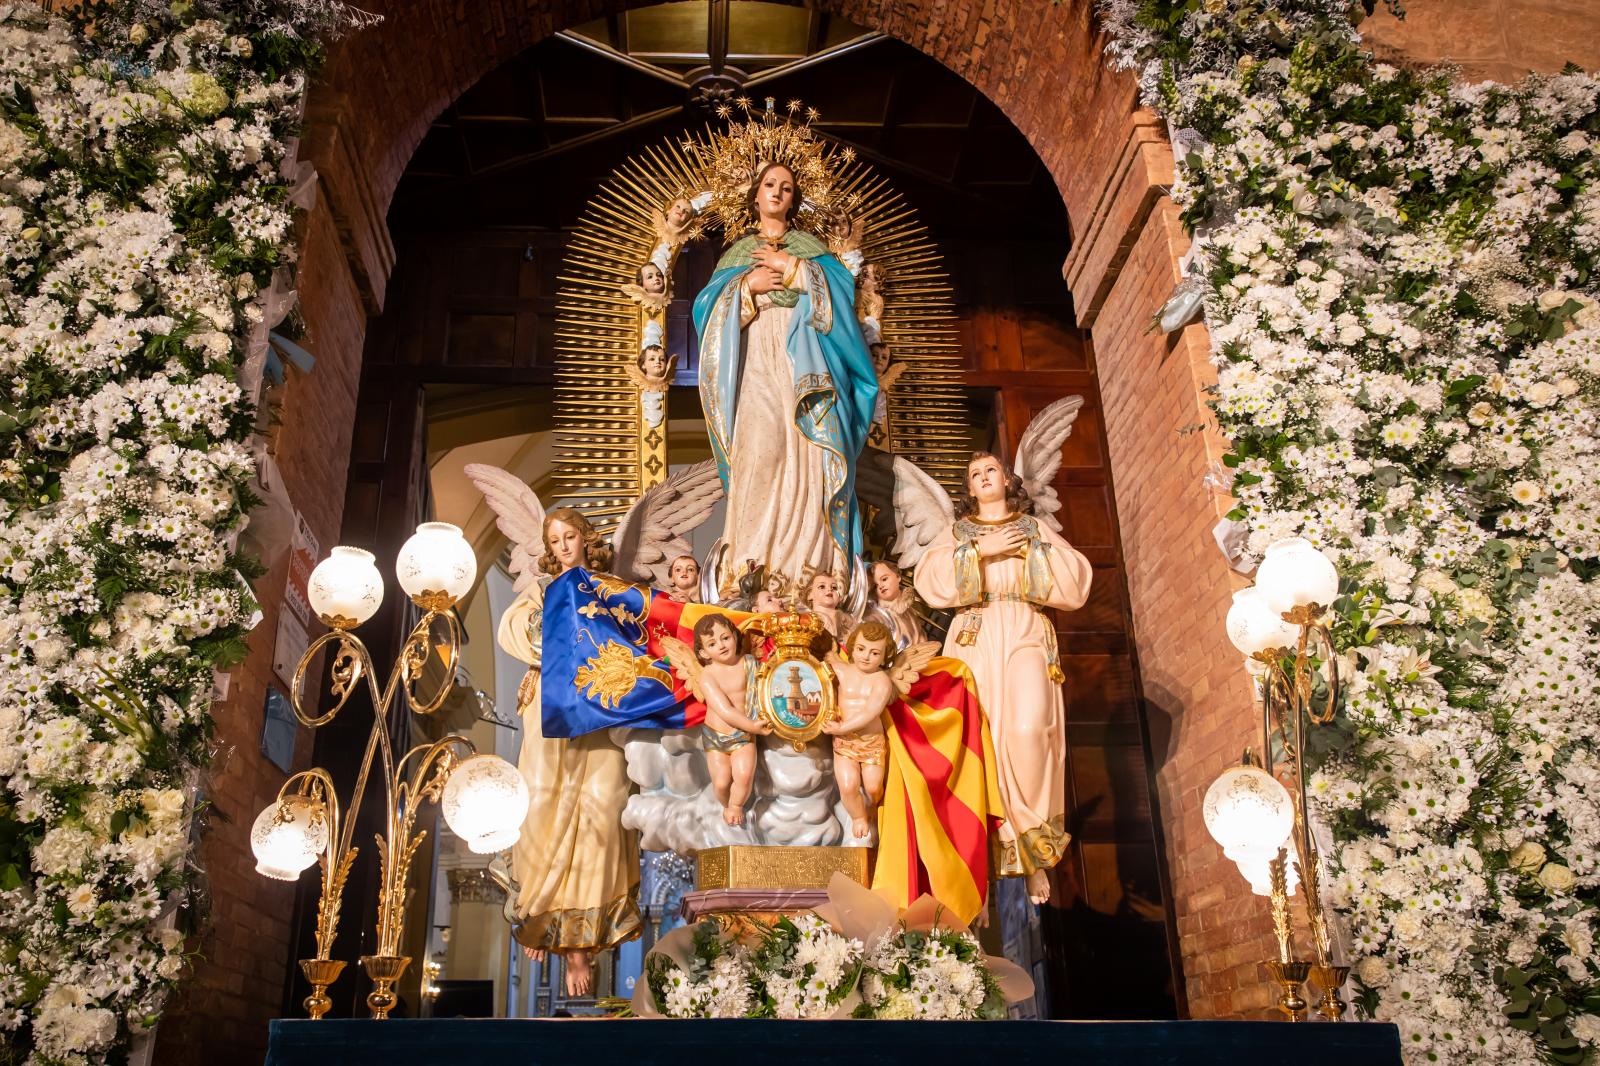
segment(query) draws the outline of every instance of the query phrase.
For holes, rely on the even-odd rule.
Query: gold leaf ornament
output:
[[[589,697],[598,697],[603,708],[614,709],[634,689],[641,678],[651,678],[671,689],[672,677],[647,657],[635,655],[622,643],[610,642],[578,669],[573,683]]]

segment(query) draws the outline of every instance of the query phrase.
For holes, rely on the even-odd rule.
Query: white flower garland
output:
[[[0,1034],[10,1062],[93,1063],[120,1056],[129,1038],[153,1026],[185,965],[183,934],[156,919],[183,899],[192,879],[189,784],[206,760],[214,669],[240,661],[254,602],[230,547],[249,504],[251,410],[235,374],[264,315],[257,296],[293,257],[288,181],[282,173],[317,35],[363,20],[344,6],[320,0],[257,0],[245,3],[133,0],[108,6],[84,4],[74,25],[22,4],[0,12],[0,889]]]
[[[1103,5],[1116,63],[1138,70],[1146,101],[1168,117],[1180,170],[1172,195],[1197,237],[1189,287],[1201,297],[1219,374],[1213,410],[1232,443],[1233,488],[1253,556],[1279,538],[1303,534],[1336,556],[1344,583],[1336,627],[1347,697],[1313,782],[1316,805],[1334,834],[1332,901],[1347,924],[1360,1012],[1398,1023],[1409,1063],[1577,1063],[1600,1047],[1600,962],[1593,945],[1600,848],[1600,435],[1600,80],[1582,73],[1532,78],[1517,86],[1453,84],[1446,74],[1397,72],[1361,52],[1344,0],[1111,0]]]

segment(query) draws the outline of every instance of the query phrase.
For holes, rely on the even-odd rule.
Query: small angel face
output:
[[[785,166],[773,166],[766,169],[762,176],[755,196],[757,208],[763,218],[785,220],[794,202],[795,184],[793,173]]]
[[[841,212],[833,216],[830,223],[830,234],[836,238],[841,240],[849,238],[852,234],[854,223],[849,215]]]
[[[856,637],[849,650],[851,664],[866,672],[875,672],[884,668],[886,651],[885,642],[862,635]]]
[[[895,601],[900,595],[902,590],[900,574],[897,568],[886,562],[878,562],[873,566],[872,575],[874,586],[879,602],[888,603]]]
[[[642,352],[639,365],[645,376],[654,379],[665,377],[667,360],[662,348],[658,346],[652,346]]]
[[[877,343],[870,346],[870,353],[875,373],[881,376],[888,368],[891,360],[888,345],[881,343]]]
[[[698,563],[693,557],[685,555],[674,560],[669,569],[670,586],[675,590],[682,592],[692,592],[698,587],[700,580],[700,568]]]
[[[736,629],[729,623],[709,627],[700,637],[695,650],[707,662],[722,665],[729,665],[739,660],[739,637]]]
[[[754,610],[759,613],[781,613],[784,609],[782,602],[770,589],[762,589],[757,594],[753,603]]]
[[[1006,495],[1007,475],[999,460],[992,456],[984,456],[973,460],[969,465],[967,473],[968,488],[973,498],[981,504],[1004,501]]]
[[[807,598],[809,604],[815,608],[833,609],[837,607],[840,599],[839,579],[831,574],[818,574],[812,580],[808,589]]]
[[[654,295],[664,294],[666,287],[665,278],[660,268],[654,262],[643,264],[639,269],[638,274],[640,287],[647,293]]]
[[[584,545],[582,533],[572,525],[557,518],[548,524],[546,532],[546,540],[548,549],[555,557],[559,565],[565,570],[581,564],[584,559]]]
[[[860,286],[863,290],[875,292],[880,282],[878,267],[874,264],[869,262],[862,267],[860,279]]]
[[[674,229],[683,229],[693,217],[693,207],[686,198],[681,197],[674,200],[667,209],[666,216],[669,223]]]

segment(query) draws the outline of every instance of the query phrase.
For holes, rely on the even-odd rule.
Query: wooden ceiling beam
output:
[[[682,77],[669,70],[659,67],[617,50],[603,43],[569,31],[559,31],[555,37],[635,71],[683,89],[687,89],[687,84]]]
[[[683,105],[676,105],[640,114],[621,122],[616,122],[593,132],[559,142],[539,151],[515,155],[480,169],[472,171],[471,177],[489,176],[556,157],[576,148],[584,147],[643,126],[649,125],[684,111]]]

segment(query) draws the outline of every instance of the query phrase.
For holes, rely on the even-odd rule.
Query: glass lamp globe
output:
[[[441,798],[442,813],[449,828],[466,842],[472,853],[491,854],[508,848],[518,840],[529,802],[529,792],[525,781],[513,765],[495,755],[479,754],[464,760],[447,779]]]
[[[316,567],[308,579],[307,597],[314,611],[323,622],[335,628],[350,629],[367,621],[377,610],[383,600],[383,581],[370,552],[355,547],[337,546]]]
[[[1254,895],[1266,897],[1271,897],[1270,859],[1249,858],[1236,862],[1238,869],[1248,882]],[[1295,895],[1299,880],[1295,850],[1290,847],[1285,872],[1286,894],[1291,897]]]
[[[256,818],[251,831],[251,846],[257,861],[256,872],[271,878],[292,881],[315,862],[328,844],[329,830],[322,804],[304,796],[292,795],[271,803]]]
[[[1225,856],[1237,862],[1246,858],[1264,863],[1274,857],[1293,827],[1293,806],[1289,793],[1280,782],[1260,768],[1247,764],[1232,767],[1219,776],[1208,789],[1203,802],[1203,816],[1208,831],[1223,848]]]
[[[1269,609],[1260,588],[1253,587],[1236,591],[1225,621],[1227,636],[1235,647],[1246,656],[1251,656],[1270,648],[1294,648],[1298,642],[1299,628],[1285,621],[1280,613]]]
[[[428,609],[444,609],[459,601],[471,590],[477,574],[477,562],[471,547],[457,526],[443,522],[423,522],[402,547],[396,561],[396,575],[402,588],[418,604]]]
[[[1281,615],[1296,607],[1314,603],[1324,607],[1330,606],[1337,597],[1338,575],[1333,563],[1307,539],[1297,537],[1278,541],[1269,546],[1256,575],[1256,586],[1262,593],[1269,609]]]

